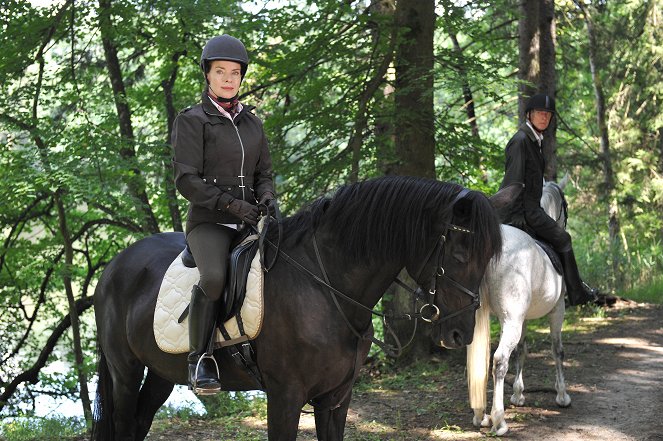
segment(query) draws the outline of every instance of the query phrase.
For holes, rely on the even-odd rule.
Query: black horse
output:
[[[317,276],[317,280],[283,256],[266,275],[264,291],[264,320],[261,332],[253,343],[268,402],[268,440],[296,440],[301,409],[308,401],[314,406],[317,438],[326,441],[342,440],[354,379],[370,348],[372,335],[371,312],[335,293],[319,281],[326,276],[335,290],[372,309],[403,267],[425,291],[430,301],[428,312],[436,322],[434,336],[449,347],[459,347],[472,342],[477,291],[487,263],[502,248],[498,218],[485,195],[454,184],[409,177],[385,177],[340,187],[333,196],[319,199],[283,222],[282,252]],[[182,233],[162,233],[140,240],[117,255],[101,275],[94,298],[99,350],[97,406],[93,434],[93,440],[144,440],[157,410],[166,401],[175,384],[187,383],[187,354],[172,355],[159,350],[153,334],[153,319],[157,292],[167,267],[185,246]],[[235,364],[224,349],[216,351],[224,390],[249,390],[258,388],[254,378]]]

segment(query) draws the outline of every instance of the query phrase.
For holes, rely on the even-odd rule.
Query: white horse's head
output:
[[[564,196],[563,189],[569,182],[568,174],[558,183],[551,181],[547,181],[544,183],[541,201],[541,206],[546,213],[560,226],[564,229],[566,227],[567,215],[567,204]]]

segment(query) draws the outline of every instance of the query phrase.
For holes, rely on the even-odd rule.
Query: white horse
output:
[[[504,381],[508,368],[510,355],[515,350],[515,365],[516,371],[510,403],[521,407],[524,403],[522,371],[527,349],[525,341],[526,321],[550,314],[550,332],[556,371],[556,403],[561,407],[568,407],[572,402],[567,393],[562,369],[564,356],[562,347],[561,332],[565,309],[564,299],[565,289],[563,278],[555,269],[547,255],[528,234],[514,227],[502,225],[503,248],[499,259],[491,261],[487,268],[480,287],[481,308],[477,310],[473,343],[467,348],[467,369],[470,404],[474,412],[473,422],[475,426],[488,427],[492,421],[491,433],[501,436],[509,430],[504,417]],[[566,177],[558,184],[545,182],[540,206],[564,229],[566,220],[566,212],[562,190],[568,181]],[[486,414],[490,348],[490,312],[499,319],[501,330],[500,341],[493,358],[493,381],[494,385],[493,404],[490,416]]]

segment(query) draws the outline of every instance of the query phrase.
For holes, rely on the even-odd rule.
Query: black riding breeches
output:
[[[204,223],[196,226],[194,229],[187,233],[187,242],[194,258],[200,274],[200,280],[198,285],[202,288],[208,298],[214,301],[218,300],[221,296],[226,282],[227,262],[231,243],[237,233],[234,229],[225,226],[212,223]]]
[[[535,238],[540,239],[552,245],[555,250],[559,253],[567,252],[572,249],[572,244],[570,235],[541,209],[537,210],[525,211],[525,216],[526,226],[529,231]]]

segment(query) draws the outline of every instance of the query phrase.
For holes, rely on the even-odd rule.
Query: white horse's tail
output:
[[[472,409],[479,410],[485,410],[487,407],[487,388],[489,367],[490,349],[490,313],[486,294],[484,286],[482,285],[480,291],[482,306],[475,312],[475,324],[473,341],[467,348],[467,375],[470,405]]]

